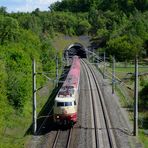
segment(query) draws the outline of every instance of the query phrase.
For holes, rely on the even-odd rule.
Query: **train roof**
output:
[[[59,91],[57,96],[62,98],[67,97],[71,97],[73,95],[74,91],[74,86],[62,86],[60,90]]]
[[[71,85],[75,87],[76,89],[77,87],[79,82],[80,72],[80,60],[78,56],[74,56],[73,59],[71,67],[66,79],[64,83],[63,82],[63,86],[66,86]]]
[[[62,102],[66,102],[73,101],[76,99],[73,96],[74,93],[74,89],[78,87],[80,74],[80,60],[78,56],[74,56],[72,64],[69,72],[66,79],[63,84],[57,95],[55,99],[55,101]]]

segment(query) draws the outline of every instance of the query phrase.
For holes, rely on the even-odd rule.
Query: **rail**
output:
[[[72,135],[73,128],[70,128],[68,131],[67,140],[65,148],[66,146],[66,148],[70,148],[70,144]],[[57,133],[54,140],[52,148],[56,148],[58,143],[60,134],[62,134],[62,131],[59,129],[57,132]]]
[[[108,139],[110,148],[115,148],[116,146],[115,139],[113,137],[113,133],[111,133],[110,128],[110,123],[106,107],[105,108],[105,104],[102,93],[101,94],[101,90],[97,81],[97,80],[94,70],[90,65],[89,63],[84,60],[82,60],[82,63],[88,66],[90,73],[91,71],[92,76],[94,79],[94,81],[96,85],[96,87],[100,97],[98,98],[100,98],[101,106],[103,113],[105,123],[107,134]]]

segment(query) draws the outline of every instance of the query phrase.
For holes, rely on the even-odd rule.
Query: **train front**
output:
[[[63,91],[60,91],[55,100],[54,107],[54,122],[61,125],[69,125],[67,124],[73,125],[77,120],[77,109],[76,100],[73,93],[72,92],[70,93],[66,93],[68,92],[61,90]],[[70,90],[69,88],[68,90]]]

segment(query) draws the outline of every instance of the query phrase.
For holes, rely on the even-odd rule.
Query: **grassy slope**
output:
[[[28,135],[26,136],[24,136],[25,134],[32,122],[32,98],[30,98],[30,102],[27,103],[29,104],[25,104],[25,106],[23,114],[21,115],[17,113],[12,109],[12,110],[9,114],[9,119],[7,123],[3,129],[0,135],[0,148],[4,148],[2,147],[9,148],[23,148],[25,143],[32,137]],[[84,46],[88,46],[88,39],[85,39],[88,37],[70,37],[60,34],[58,34],[52,41],[53,46],[58,50],[62,50],[69,46],[69,45],[73,43],[78,42],[84,45]],[[49,96],[50,90],[54,87],[52,86],[49,87],[49,92],[44,93],[42,90],[38,93],[37,98],[37,111],[39,112],[48,98]],[[10,108],[10,107],[7,103],[6,108]]]
[[[144,148],[147,148],[148,146],[148,134],[147,136],[144,132],[144,130],[146,130],[144,125],[143,124],[142,126],[140,121],[139,124],[140,128],[141,126],[143,127],[139,129],[139,136],[138,136],[140,140],[143,144]],[[128,72],[130,72],[134,73],[134,68],[123,68],[119,67],[121,68],[116,68],[116,76],[120,78],[121,79],[125,77]],[[148,82],[148,76],[141,76],[143,77],[139,77],[139,91],[142,87],[141,85],[144,81],[144,83]],[[129,80],[124,83],[131,88],[134,88],[134,82],[131,80]],[[126,104],[126,100],[125,98],[123,99],[123,95],[120,94],[120,96],[118,91],[117,93],[122,99],[120,100],[122,100],[121,103],[124,106],[128,105]],[[144,111],[146,112],[139,112],[139,118],[143,118],[145,115],[146,113],[146,117],[148,115],[148,111]],[[147,72],[148,72],[148,67],[144,67],[146,68],[140,68],[138,69],[140,73]],[[133,94],[132,96],[129,97],[133,98]],[[131,112],[128,113],[131,115]],[[110,70],[111,72],[111,69]]]
[[[29,104],[25,104],[25,106],[23,114],[19,114],[14,111],[12,111],[9,117],[9,121],[7,123],[4,128],[3,133],[4,134],[0,135],[0,148],[19,148],[24,147],[24,143],[25,143],[27,142],[24,142],[28,140],[30,136],[25,136],[25,134],[32,122],[32,98],[30,98],[30,102],[27,103]],[[42,93],[41,95],[37,94],[37,112],[39,112],[47,100],[49,95],[49,92],[45,93],[47,94]],[[52,88],[52,86],[48,86],[50,91]]]
[[[63,50],[71,44],[76,43],[76,42],[80,43],[86,47],[90,45],[89,44],[88,36],[81,36],[79,37],[75,36],[69,37],[71,36],[66,36],[62,34],[57,34],[57,36],[52,40],[52,44],[55,48],[55,49],[59,50]]]

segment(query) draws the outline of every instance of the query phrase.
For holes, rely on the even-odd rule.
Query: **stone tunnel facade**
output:
[[[87,58],[87,56],[85,48],[82,44],[78,43],[73,43],[75,44],[71,44],[68,48],[65,49],[64,56],[65,58],[69,57],[67,58],[71,58],[76,55],[80,57],[81,58]]]

